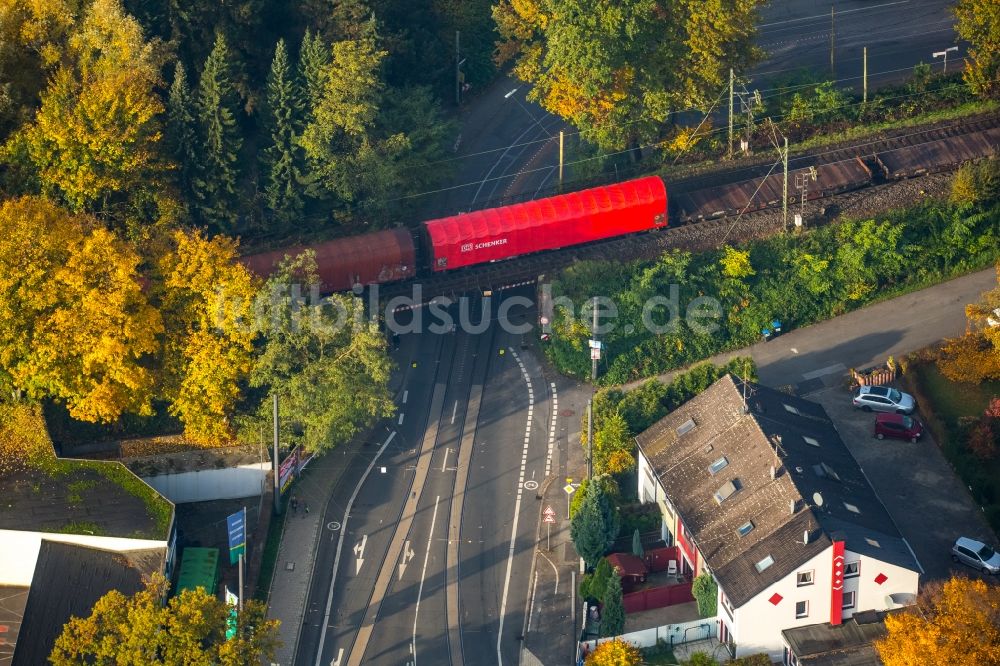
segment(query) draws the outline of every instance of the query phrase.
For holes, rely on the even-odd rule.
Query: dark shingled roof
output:
[[[727,375],[639,435],[636,439],[697,546],[733,604],[738,607],[828,547],[833,539],[845,539],[847,549],[919,571],[890,517],[820,405],[751,383],[744,384]],[[754,566],[769,555],[775,562],[759,573]],[[736,529],[750,521],[754,528],[741,538]],[[721,464],[714,475],[709,468],[717,461]],[[720,502],[718,498],[734,488],[738,488]],[[803,544],[803,534],[808,531],[809,539]]]
[[[0,586],[0,666],[11,666],[14,648],[18,638],[28,594],[29,588],[20,586]]]
[[[163,569],[167,549],[161,548],[140,550],[121,553],[43,539],[24,612],[21,632],[14,651],[13,666],[34,666],[47,663],[56,639],[72,616],[87,617],[98,599],[114,588],[126,595],[131,595],[143,587],[143,577]]]
[[[839,625],[833,625],[826,623],[803,626],[783,630],[782,635],[800,663],[805,666],[868,666],[879,665],[883,663],[877,655],[872,643],[886,634],[884,619],[887,614],[894,611],[865,611],[854,615]]]

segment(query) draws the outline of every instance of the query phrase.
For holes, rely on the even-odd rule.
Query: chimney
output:
[[[809,531],[810,530],[806,529],[803,534],[803,544],[805,545],[809,543]]]
[[[775,480],[776,476],[776,466],[771,464],[770,469],[770,476],[771,480]]]
[[[791,515],[795,515],[796,503],[795,499],[791,499],[789,502],[790,512]]]

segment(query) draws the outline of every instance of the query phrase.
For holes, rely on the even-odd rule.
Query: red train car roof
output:
[[[424,222],[432,252],[432,268],[437,271],[450,269],[593,241],[666,225],[666,189],[661,178],[653,176],[524,203],[473,212]]]
[[[319,277],[324,291],[349,291],[356,284],[368,285],[406,279],[415,275],[415,247],[410,232],[404,229],[393,229],[301,246],[297,246],[244,257],[240,260],[251,271],[265,278],[272,273],[285,256],[294,256],[307,249],[315,251]]]

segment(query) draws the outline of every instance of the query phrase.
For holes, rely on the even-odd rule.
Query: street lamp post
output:
[[[945,49],[945,50],[933,53],[932,56],[934,58],[943,57],[943,73],[946,74],[947,72],[947,54],[950,52],[958,52],[958,46],[954,46]]]

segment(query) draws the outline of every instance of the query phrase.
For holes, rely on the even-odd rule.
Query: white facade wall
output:
[[[786,577],[773,584],[734,611],[734,619],[731,624],[725,610],[720,603],[718,618],[727,622],[737,649],[737,657],[766,652],[775,660],[781,660],[783,648],[781,633],[784,629],[830,621],[830,608],[833,550],[831,546],[804,563]],[[813,585],[797,587],[797,572],[813,570]],[[796,602],[809,601],[808,616],[800,619],[795,618]],[[769,600],[777,592],[783,599],[776,605],[772,604]]]
[[[890,609],[898,606],[886,598],[890,595],[916,595],[919,588],[919,572],[884,562],[869,556],[862,556],[845,549],[845,564],[859,561],[859,576],[854,578],[845,578],[845,591],[851,590],[857,592],[857,606],[849,612],[845,610],[845,618],[857,611]],[[879,574],[884,574],[887,579],[880,585],[874,581]]]
[[[266,463],[253,463],[220,469],[212,469],[172,473],[143,477],[143,480],[175,504],[180,503],[233,499],[261,495],[270,465]]]
[[[167,548],[167,541],[135,539],[115,537],[4,530],[0,530],[0,585],[30,586],[35,569],[42,540],[70,543],[106,550],[121,552],[154,548]]]

